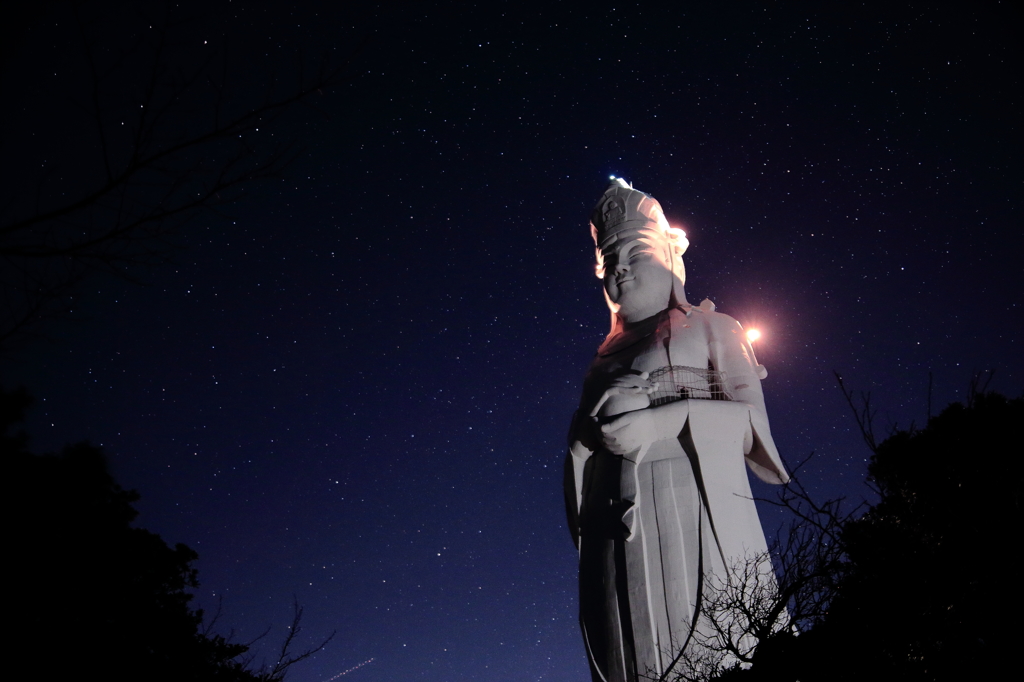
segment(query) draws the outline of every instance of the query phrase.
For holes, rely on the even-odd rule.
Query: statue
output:
[[[713,616],[701,611],[702,598],[711,586],[727,584],[732,569],[768,551],[743,462],[763,481],[783,484],[789,479],[771,437],[760,380],[767,377],[738,321],[716,311],[709,299],[694,307],[685,300],[682,255],[688,245],[684,231],[669,226],[656,199],[616,179],[602,196],[590,220],[597,253],[597,269],[611,313],[611,329],[590,366],[570,433],[565,475],[566,502],[570,528],[579,551],[580,620],[594,682],[635,682],[641,679],[672,680],[714,635]],[[746,579],[775,584],[770,565]]]

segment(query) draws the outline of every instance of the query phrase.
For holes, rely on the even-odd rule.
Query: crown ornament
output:
[[[611,182],[599,200],[592,213],[590,226],[597,253],[598,264],[597,271],[598,277],[603,277],[603,255],[600,248],[613,240],[619,233],[629,230],[644,230],[648,235],[652,234],[663,238],[670,249],[673,258],[681,258],[689,244],[684,231],[670,226],[659,202],[647,193],[635,189],[622,178],[613,177]]]

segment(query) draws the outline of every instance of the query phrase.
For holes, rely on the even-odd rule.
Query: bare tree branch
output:
[[[700,607],[702,615],[690,646],[685,652],[676,652],[675,664],[661,676],[649,674],[648,678],[662,682],[707,682],[718,678],[724,670],[753,664],[757,646],[779,635],[788,636],[813,629],[825,618],[847,568],[847,559],[842,536],[844,527],[861,513],[864,503],[846,511],[843,499],[816,502],[795,475],[814,453],[790,469],[794,476],[774,498],[758,498],[762,502],[789,510],[792,520],[778,530],[767,551],[747,557],[729,569],[725,576],[706,574]]]
[[[863,439],[873,453],[877,451],[877,444],[873,429],[873,421],[878,411],[871,408],[871,393],[859,392],[860,407],[855,404],[853,391],[846,389],[840,372],[833,370],[834,375],[841,391],[855,417]]]
[[[970,408],[974,407],[979,396],[984,395],[987,391],[990,383],[994,377],[994,370],[982,370],[974,372],[969,384],[968,395],[966,401],[966,406]]]
[[[178,31],[191,25],[174,19],[175,8],[166,4],[156,15],[139,16],[140,36],[114,46],[100,38],[110,16],[87,19],[77,3],[71,9],[81,42],[83,73],[90,81],[82,93],[96,148],[77,140],[79,156],[65,158],[58,178],[52,159],[13,174],[23,183],[36,183],[27,193],[14,186],[0,188],[9,195],[0,199],[0,349],[26,338],[41,320],[70,309],[68,295],[90,274],[106,271],[125,278],[132,270],[164,261],[176,247],[173,238],[185,222],[204,211],[217,215],[223,207],[241,198],[251,183],[280,175],[300,153],[294,142],[275,143],[267,130],[287,111],[341,82],[361,43],[340,64],[326,57],[312,62],[299,52],[288,80],[268,73],[265,93],[254,98],[253,87],[243,86],[225,51],[199,45],[189,32],[179,39]]]
[[[296,638],[302,630],[301,623],[303,609],[293,596],[293,617],[288,633],[282,643],[278,657],[273,665],[264,664],[256,673],[258,678],[264,682],[283,682],[288,670],[294,665],[310,657],[323,649],[336,636],[336,630],[314,647],[306,650],[301,653],[295,654],[291,650]]]

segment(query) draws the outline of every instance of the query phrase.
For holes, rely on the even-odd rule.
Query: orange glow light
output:
[[[753,342],[757,340],[761,337],[761,332],[756,329],[749,329],[746,333],[747,338],[749,342]]]

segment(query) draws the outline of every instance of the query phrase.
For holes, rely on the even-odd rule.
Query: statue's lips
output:
[[[616,279],[616,283],[619,287],[620,286],[625,283],[633,281],[635,278],[635,276],[631,277],[629,277],[620,279]]]

